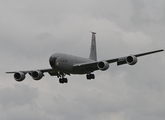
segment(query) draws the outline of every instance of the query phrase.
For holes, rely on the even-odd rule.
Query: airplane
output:
[[[88,80],[95,79],[95,75],[93,73],[94,71],[99,70],[104,71],[108,69],[110,63],[115,63],[116,61],[118,66],[121,65],[125,64],[134,65],[136,64],[138,60],[137,58],[142,56],[151,54],[164,51],[163,49],[153,51],[139,54],[131,55],[126,56],[117,58],[104,60],[100,61],[97,61],[96,41],[96,33],[91,31],[92,35],[91,45],[89,58],[85,58],[77,56],[70,55],[62,53],[56,53],[50,56],[49,61],[51,68],[47,69],[30,70],[26,71],[21,71],[7,72],[5,73],[10,73],[14,74],[14,79],[19,82],[24,80],[26,76],[27,72],[34,80],[39,80],[43,77],[46,72],[50,74],[50,76],[57,76],[59,79],[59,83],[68,83],[68,79],[64,77],[67,75],[76,74],[82,75],[80,74],[86,74],[86,77]]]

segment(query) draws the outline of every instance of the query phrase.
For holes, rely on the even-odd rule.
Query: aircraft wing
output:
[[[41,71],[42,73],[46,72],[50,72],[55,70],[53,69],[49,68],[51,69],[46,69],[36,70],[32,70],[24,71],[20,71],[21,72],[26,73],[24,74],[29,73],[30,73],[34,71]],[[10,72],[5,72],[8,73],[15,73],[19,71],[17,71],[14,71]]]
[[[57,72],[57,71],[51,68],[49,69],[42,69],[32,70],[24,71],[20,71],[18,72],[23,72],[21,73],[27,74],[27,73],[31,75],[32,72],[37,71],[41,71],[43,73],[47,72],[51,75],[52,74],[56,74]],[[8,73],[17,73],[18,71],[13,71],[11,72],[5,72]]]
[[[129,55],[134,57],[135,57],[135,58],[147,55],[155,53],[165,51],[162,49],[158,50],[157,50],[149,52],[142,53],[133,55]],[[118,58],[117,65],[120,65],[127,64],[126,58],[129,56],[125,56],[125,57]],[[108,62],[108,61],[107,60],[107,62]],[[130,65],[131,65],[131,64],[130,63]]]
[[[92,72],[99,69],[97,66],[99,62],[102,62],[100,61],[96,61],[92,62],[86,63],[75,64],[73,67],[73,69],[84,70]],[[110,64],[111,63],[117,62],[117,65],[120,65],[127,64],[128,60],[127,62],[127,57],[130,57],[128,56],[124,56],[126,57],[113,58],[115,59],[102,60]],[[137,57],[139,57],[155,53],[165,51],[162,49],[160,50],[158,50],[149,52],[143,53],[132,55],[130,55],[132,58],[137,60]]]
[[[45,72],[47,72],[52,76],[58,76],[59,74],[59,72],[58,71],[51,68],[49,69],[42,69],[32,70],[24,71],[20,71],[6,72],[7,73],[14,73],[14,77],[16,81],[20,81],[19,82],[24,80],[27,73],[35,80],[39,80],[43,77]]]

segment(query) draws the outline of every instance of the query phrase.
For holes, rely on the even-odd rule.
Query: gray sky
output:
[[[139,58],[137,65],[133,66],[126,65],[118,67],[116,64],[111,64],[109,69],[104,72],[99,71],[95,73],[96,79],[91,81],[87,81],[85,75],[81,76],[68,76],[69,84],[60,85],[56,77],[50,77],[47,73],[41,81],[34,81],[31,77],[27,75],[25,80],[20,83],[16,82],[12,75],[6,75],[4,71],[26,70],[46,68],[50,67],[48,61],[50,55],[56,52],[62,52],[87,57],[89,56],[89,52],[91,39],[91,33],[88,31],[96,31],[98,60],[120,57],[131,54],[146,52],[151,50],[164,49],[165,42],[164,38],[165,30],[165,0],[156,1],[152,0],[81,0],[77,1],[71,0],[14,0],[0,0],[0,52],[1,56],[0,83],[0,120],[46,120],[134,120],[165,120],[165,76],[164,78],[165,58],[165,52]]]

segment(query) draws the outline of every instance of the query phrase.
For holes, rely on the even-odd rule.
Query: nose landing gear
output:
[[[59,80],[59,83],[64,84],[64,83],[68,83],[68,79],[66,78],[64,78],[66,74],[61,72],[58,72],[57,78],[58,76]]]

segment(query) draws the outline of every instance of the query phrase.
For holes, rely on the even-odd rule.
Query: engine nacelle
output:
[[[108,69],[109,67],[109,63],[105,61],[101,61],[97,63],[97,67],[101,70],[104,71]]]
[[[35,80],[39,80],[44,76],[42,72],[40,71],[33,71],[31,74],[32,78]]]
[[[23,81],[25,78],[25,74],[22,72],[16,72],[14,75],[15,80],[19,82]]]
[[[130,65],[135,65],[137,62],[138,61],[136,56],[132,55],[131,55],[127,57],[126,58],[126,62]]]

